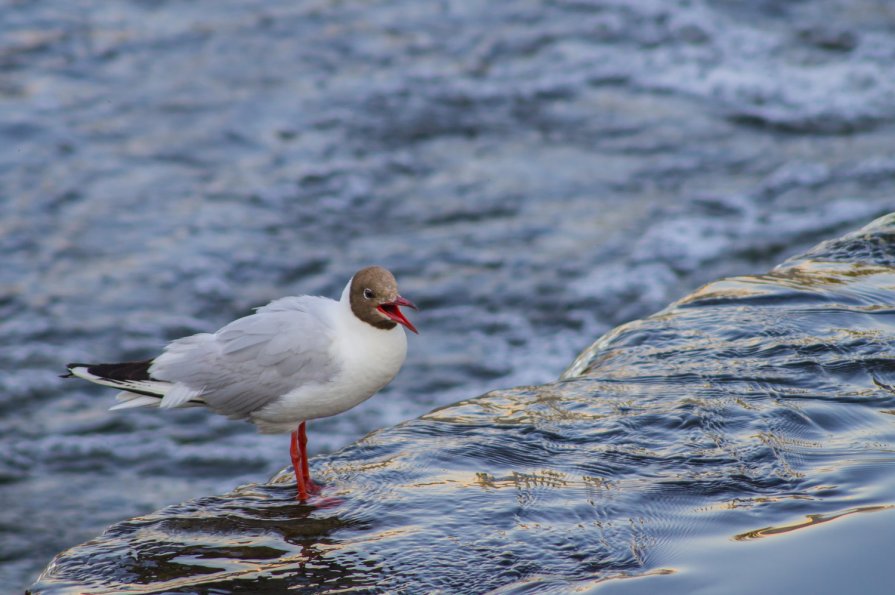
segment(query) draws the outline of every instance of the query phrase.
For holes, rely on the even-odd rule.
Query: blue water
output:
[[[200,412],[108,414],[109,391],[57,379],[65,362],[152,357],[167,340],[217,327],[276,297],[304,292],[336,296],[353,270],[373,262],[395,270],[404,293],[423,307],[404,371],[381,395],[346,415],[310,425],[311,453],[332,453],[368,433],[489,390],[553,381],[591,341],[618,324],[646,316],[716,277],[765,271],[786,257],[893,210],[893,15],[887,2],[540,2],[503,4],[379,2],[47,2],[6,5],[0,25],[0,370],[0,584],[27,586],[56,552],[95,536],[112,523],[171,504],[265,480],[288,462],[285,441]]]
[[[293,587],[322,591],[568,592],[574,589],[652,592],[732,592],[839,592],[844,584],[865,593],[890,593],[894,576],[879,555],[863,556],[860,568],[846,566],[861,550],[886,546],[894,503],[895,373],[890,353],[895,337],[895,213],[863,230],[824,245],[763,275],[735,277],[709,284],[653,316],[618,327],[585,350],[557,383],[490,392],[374,433],[341,451],[315,460],[314,472],[326,484],[325,499],[298,504],[289,467],[268,484],[249,484],[229,493],[183,503],[112,526],[105,535],[61,554],[35,587],[36,592],[282,592]]]

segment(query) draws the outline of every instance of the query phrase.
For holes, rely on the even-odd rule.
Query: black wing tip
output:
[[[69,371],[76,367],[81,367],[86,368],[87,372],[98,377],[110,380],[127,381],[136,381],[153,380],[148,372],[153,362],[152,358],[147,360],[115,363],[95,364],[73,363],[67,365]]]

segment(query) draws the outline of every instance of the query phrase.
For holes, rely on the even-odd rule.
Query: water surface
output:
[[[318,592],[385,590],[522,593],[591,590],[664,592],[666,582],[678,592],[756,592],[758,588],[830,593],[845,583],[863,593],[887,593],[894,584],[890,567],[877,556],[862,558],[863,573],[841,570],[856,552],[837,558],[839,548],[870,549],[887,546],[895,508],[895,367],[891,356],[895,327],[895,213],[855,233],[824,244],[761,275],[730,278],[709,284],[655,315],[616,328],[584,351],[556,383],[490,392],[372,434],[337,453],[316,459],[314,472],[326,482],[326,500],[297,504],[288,467],[268,484],[250,484],[222,496],[202,498],[114,525],[103,536],[60,555],[35,586],[35,592],[275,592],[303,586]]]
[[[624,322],[648,316],[709,280],[759,271],[893,209],[893,38],[892,4],[884,0],[793,2],[578,1],[483,3],[232,1],[180,2],[50,0],[5,3],[0,21],[0,497],[0,584],[26,586],[57,552],[97,535],[109,524],[186,500],[265,480],[288,462],[284,438],[256,436],[253,427],[194,412],[108,414],[109,390],[57,379],[65,362],[153,357],[167,340],[212,329],[276,297],[300,292],[336,296],[352,271],[376,261],[396,271],[404,292],[423,308],[405,369],[384,393],[348,414],[310,425],[312,453],[332,452],[373,431],[493,389],[550,382],[596,337]]]

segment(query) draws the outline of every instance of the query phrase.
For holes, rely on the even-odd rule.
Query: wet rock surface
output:
[[[728,278],[707,285],[653,316],[618,327],[584,351],[556,383],[492,392],[374,433],[335,454],[316,459],[315,471],[326,482],[325,498],[298,505],[288,468],[267,485],[248,485],[223,496],[200,499],[112,526],[103,536],[60,555],[35,587],[35,592],[276,592],[301,585],[323,593],[345,589],[468,592],[566,592],[572,588],[595,588],[607,579],[694,571],[665,566],[691,542],[713,537],[720,543],[768,538],[857,513],[871,514],[895,507],[893,472],[895,369],[891,355],[895,339],[895,275],[888,243],[895,232],[895,214],[852,234],[824,244],[761,275]],[[887,567],[864,579],[871,592],[883,592],[892,585]],[[710,572],[714,591],[749,592],[749,584],[731,585]],[[824,593],[824,572],[801,579],[806,587]],[[810,558],[811,549],[793,555]]]
[[[310,425],[312,452],[333,452],[368,432],[492,389],[552,381],[588,342],[620,323],[649,315],[703,283],[727,275],[755,272],[893,209],[893,8],[885,1],[758,2],[578,1],[485,3],[231,1],[227,2],[12,2],[0,23],[0,198],[0,499],[0,585],[27,585],[52,555],[122,519],[270,476],[287,462],[285,442],[201,412],[108,414],[109,392],[57,379],[65,362],[152,357],[168,339],[214,328],[278,296],[297,293],[337,294],[353,270],[375,261],[396,271],[404,292],[424,308],[404,371],[384,393],[348,414]]]

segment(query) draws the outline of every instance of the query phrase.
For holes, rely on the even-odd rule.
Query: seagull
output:
[[[347,283],[338,301],[323,297],[302,295],[277,299],[213,333],[200,333],[169,342],[160,355],[145,361],[99,364],[70,363],[66,377],[76,377],[120,390],[114,410],[141,407],[174,408],[202,406],[235,420],[245,419],[255,424],[261,433],[291,433],[290,452],[297,484],[298,500],[305,501],[320,488],[311,481],[308,463],[306,421],[331,416],[356,407],[394,379],[406,357],[407,341],[403,327],[418,333],[399,307],[418,308],[400,295],[394,275],[386,269],[375,265],[359,270]]]

